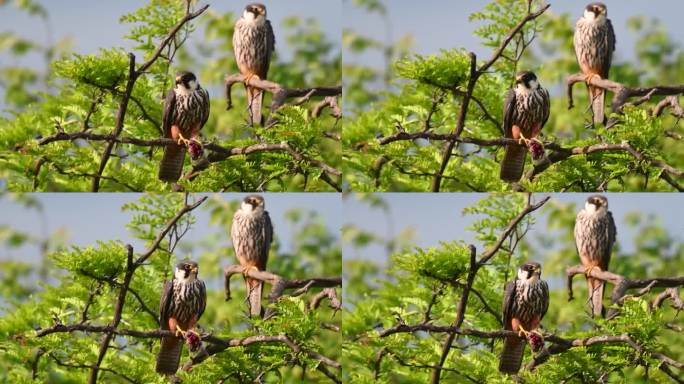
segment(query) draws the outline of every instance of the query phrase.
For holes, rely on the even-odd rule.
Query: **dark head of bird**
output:
[[[516,86],[519,84],[523,86],[528,89],[536,89],[539,84],[536,76],[533,72],[529,71],[524,71],[518,73],[515,78]]]
[[[197,79],[195,75],[191,72],[186,71],[182,71],[177,74],[175,81],[176,85],[182,85],[185,89],[190,90],[196,90],[198,86]]]
[[[198,274],[198,266],[197,262],[190,260],[185,260],[180,262],[176,266],[175,275],[176,279],[183,281],[191,281],[197,278]]]
[[[531,280],[537,278],[535,279],[540,279],[541,273],[541,265],[536,262],[527,262],[518,268],[518,279],[525,281]]]
[[[606,197],[601,195],[591,195],[587,200],[585,204],[585,209],[590,212],[598,211],[603,208],[603,209],[607,210],[608,206],[608,201]]]
[[[265,201],[263,197],[259,195],[247,195],[243,200],[242,206],[243,210],[254,211],[260,208],[263,210],[265,207]]]
[[[607,8],[605,4],[598,2],[592,2],[586,6],[585,11],[585,17],[592,19],[598,19],[602,15],[603,17],[607,17]]]
[[[261,17],[266,20],[267,14],[265,5],[258,3],[247,4],[243,13],[243,17],[248,20],[252,21],[253,20],[257,20]]]

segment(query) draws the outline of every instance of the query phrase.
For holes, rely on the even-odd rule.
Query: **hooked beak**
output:
[[[182,79],[180,76],[177,76],[175,79],[175,83],[178,84],[180,84]]]
[[[198,267],[194,267],[190,270],[193,272],[197,273],[198,271]]]

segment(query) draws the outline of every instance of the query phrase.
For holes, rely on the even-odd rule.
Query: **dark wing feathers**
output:
[[[272,26],[269,19],[267,20],[265,26],[266,24],[266,54],[265,59],[262,63],[262,73],[264,74],[264,78],[267,75],[270,65],[271,60],[275,45],[275,38]]]
[[[515,280],[510,282],[506,284],[503,302],[503,317],[504,329],[508,330],[512,329],[511,326],[512,314],[515,291]]]
[[[540,321],[545,315],[548,309],[549,305],[550,298],[549,297],[549,292],[548,285],[545,281],[541,280],[540,282],[542,287],[542,305],[543,305],[540,317]]]
[[[200,318],[204,312],[206,308],[207,300],[206,288],[205,284],[202,280],[198,280],[198,281],[200,285],[200,304],[201,304],[199,312],[198,312],[196,320],[199,321]]]
[[[541,127],[544,127],[549,118],[550,114],[550,97],[548,92],[546,89],[542,88],[543,96],[543,115]]]
[[[162,118],[163,118],[162,122],[163,126],[162,129],[163,133],[166,138],[171,138],[171,127],[175,118],[175,109],[176,96],[174,90],[170,89],[168,92],[164,102],[163,114]]]
[[[603,65],[602,69],[604,77],[608,77],[609,72],[612,62],[612,57],[615,50],[616,44],[616,39],[613,27],[610,19],[607,19],[607,23],[606,44],[607,50],[604,52],[602,52],[605,56],[602,61]]]
[[[159,318],[161,329],[168,330],[168,321],[170,314],[173,293],[172,292],[172,281],[168,281],[164,286],[160,301],[160,318]]]
[[[515,91],[512,89],[510,89],[507,94],[504,102],[503,125],[504,133],[505,137],[510,138],[512,137],[512,127],[514,119],[515,108],[516,100]]]
[[[263,252],[264,252],[263,258],[265,266],[267,261],[270,248],[273,238],[273,229],[271,220],[269,215],[266,210],[264,213],[264,225],[263,227],[265,244]]]
[[[203,102],[201,106],[202,110],[202,117],[201,121],[200,130],[206,123],[210,115],[210,99],[208,91],[206,89],[202,89],[202,96]]]

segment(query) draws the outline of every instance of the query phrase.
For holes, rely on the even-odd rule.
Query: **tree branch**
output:
[[[574,108],[573,93],[573,85],[579,82],[584,82],[593,86],[612,92],[614,95],[611,104],[611,109],[613,113],[619,113],[627,103],[629,98],[638,97],[643,98],[632,104],[637,105],[647,100],[652,96],[665,95],[679,95],[684,93],[684,85],[672,86],[636,87],[629,87],[611,80],[601,78],[597,76],[593,76],[589,78],[584,74],[578,73],[567,77],[566,82],[567,86],[568,104],[568,109]]]

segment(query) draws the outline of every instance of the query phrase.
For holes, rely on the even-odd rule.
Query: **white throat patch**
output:
[[[588,202],[585,202],[585,211],[590,214],[592,214],[596,212],[597,210],[595,205]]]

